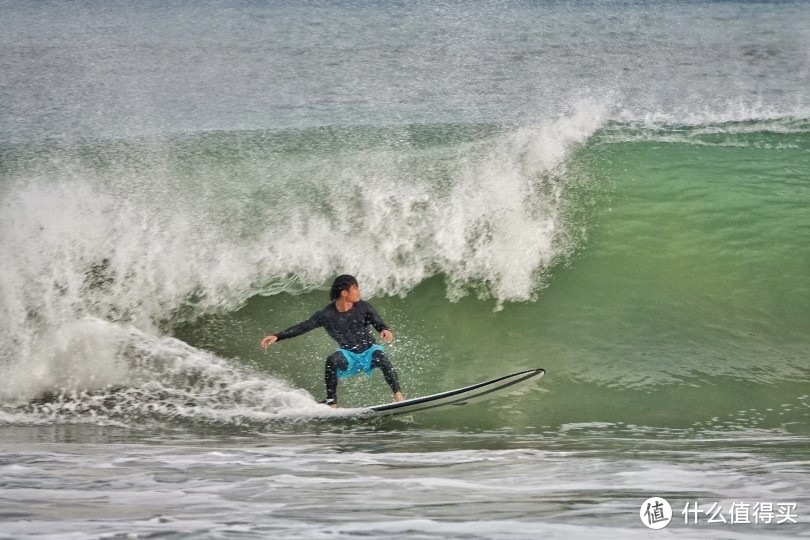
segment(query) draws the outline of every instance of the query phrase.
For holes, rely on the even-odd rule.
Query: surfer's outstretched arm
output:
[[[276,334],[266,336],[261,343],[261,347],[265,349],[277,341],[295,337],[319,327],[323,325],[323,319],[320,311],[307,320],[284,330]]]

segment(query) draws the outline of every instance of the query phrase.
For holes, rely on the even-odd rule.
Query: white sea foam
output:
[[[346,414],[349,410],[334,411],[319,405],[309,393],[278,379],[260,374],[169,337],[155,338],[135,329],[89,318],[69,324],[47,335],[27,361],[3,366],[0,375],[4,383],[0,390],[0,398],[8,407],[0,416],[0,423],[85,422],[119,425],[151,418],[163,421],[189,420],[234,425],[257,424],[280,419],[308,419]]]
[[[425,156],[416,149],[405,155],[384,149],[353,150],[326,157],[309,156],[313,163],[248,162],[257,174],[242,185],[217,181],[218,170],[194,162],[192,178],[171,171],[178,166],[158,144],[137,147],[144,155],[126,154],[109,169],[87,165],[68,150],[41,166],[16,169],[3,193],[0,238],[7,254],[0,260],[0,337],[6,345],[0,355],[0,367],[5,373],[0,392],[5,397],[33,396],[45,390],[75,391],[131,383],[132,372],[121,352],[134,340],[156,339],[150,346],[164,347],[159,323],[192,306],[192,313],[236,308],[252,295],[322,286],[331,276],[348,271],[359,275],[366,294],[402,294],[432,275],[447,275],[449,297],[456,298],[474,288],[501,301],[530,299],[539,284],[537,275],[574,248],[562,220],[566,184],[565,161],[570,152],[597,130],[607,118],[603,105],[585,100],[555,121],[528,126]],[[219,361],[198,351],[168,352],[171,358],[207,363],[205,369],[214,370]]]
[[[298,437],[289,441],[271,437],[269,444],[239,442],[213,448],[191,444],[149,445],[85,444],[81,453],[72,445],[9,444],[7,455],[16,465],[2,469],[7,481],[0,494],[8,515],[3,528],[15,537],[42,536],[53,530],[54,500],[60,500],[59,511],[70,510],[70,521],[59,515],[61,529],[90,537],[128,533],[159,535],[184,534],[230,537],[248,533],[296,538],[392,538],[497,538],[506,540],[539,536],[557,538],[650,537],[639,520],[639,507],[647,496],[663,496],[673,505],[673,523],[661,534],[689,538],[722,538],[804,531],[802,523],[771,528],[754,525],[704,527],[713,501],[722,506],[726,518],[733,503],[780,502],[797,502],[799,517],[806,501],[806,479],[794,473],[796,456],[766,438],[751,441],[748,446],[729,453],[723,444],[675,439],[653,440],[596,438],[594,444],[571,451],[531,449],[430,451],[420,433],[377,433],[373,444],[365,433],[340,434],[341,451],[321,442],[309,446]],[[701,525],[684,526],[680,512],[685,504],[699,504]],[[530,441],[536,446],[571,445],[565,434]],[[369,444],[413,447],[413,451],[387,452],[367,451]],[[459,441],[445,433],[447,447]],[[490,433],[494,445],[504,440]]]

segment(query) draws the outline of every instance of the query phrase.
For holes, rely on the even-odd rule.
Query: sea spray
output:
[[[207,153],[187,150],[189,142],[157,144],[154,140],[99,147],[97,158],[87,157],[93,146],[43,148],[32,160],[25,152],[7,178],[0,232],[8,254],[1,263],[4,317],[0,334],[9,346],[2,352],[5,364],[23,363],[41,346],[45,336],[86,317],[132,326],[156,336],[171,318],[236,308],[252,295],[282,290],[297,291],[321,285],[341,270],[358,273],[367,294],[403,294],[430,276],[444,274],[449,282],[448,294],[456,299],[471,286],[501,302],[530,299],[539,285],[537,275],[574,248],[561,220],[568,180],[565,174],[565,158],[601,125],[605,110],[592,103],[583,103],[576,113],[546,125],[523,127],[448,147],[342,148],[323,154],[279,153],[277,148],[254,148],[248,163],[238,162],[231,172],[211,164]],[[237,150],[256,142],[249,136],[237,140],[224,136],[220,142]],[[51,169],[57,162],[64,173],[44,178],[36,172]],[[240,175],[247,167],[253,176]]]
[[[639,505],[651,495],[666,497],[673,509],[700,508],[700,525],[673,519],[673,534],[706,538],[807,535],[808,484],[810,247],[808,2],[592,2],[162,2],[48,3],[8,0],[0,20],[0,501],[3,534],[15,538],[72,537],[326,537],[607,538],[643,536]],[[289,421],[322,414],[323,359],[335,345],[319,330],[265,351],[257,345],[264,334],[307,317],[327,301],[323,286],[343,271],[359,273],[364,291],[395,331],[390,353],[408,396],[426,395],[525,368],[544,367],[549,375],[523,394],[384,423]],[[737,509],[796,504],[798,523],[708,523],[713,504],[727,520],[733,503]],[[391,397],[379,375],[341,386],[342,405],[378,403]]]
[[[4,384],[0,398],[4,402],[3,412],[19,422],[81,422],[85,420],[139,423],[152,419],[162,422],[192,421],[213,424],[259,424],[270,421],[320,417],[332,411],[319,407],[309,392],[294,388],[278,378],[264,375],[246,366],[233,363],[169,337],[158,338],[147,335],[134,328],[88,319],[68,325],[48,335],[25,365],[3,366],[2,373]]]

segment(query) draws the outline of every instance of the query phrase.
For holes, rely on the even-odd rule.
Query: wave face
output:
[[[599,118],[584,113],[548,126],[496,132],[492,127],[447,126],[388,130],[311,130],[281,134],[247,132],[128,142],[20,146],[8,149],[2,240],[14,255],[3,260],[4,316],[4,363],[27,370],[31,360],[63,345],[66,356],[98,353],[97,344],[87,345],[71,325],[100,320],[158,336],[171,320],[236,309],[253,295],[312,289],[347,268],[356,269],[368,294],[403,294],[430,276],[446,275],[450,297],[459,297],[470,284],[501,301],[530,299],[538,286],[538,275],[573,250],[574,240],[561,224],[569,181],[563,172],[565,156],[595,129]]]
[[[587,103],[583,112],[548,125],[513,129],[477,125],[394,128],[313,129],[282,133],[246,132],[97,143],[19,145],[7,148],[2,239],[12,255],[2,261],[4,399],[9,403],[62,395],[86,411],[97,401],[113,403],[111,418],[137,416],[156,407],[181,418],[189,409],[216,423],[224,416],[297,416],[298,387],[319,394],[319,360],[303,370],[296,358],[320,359],[330,348],[322,338],[303,338],[277,349],[282,361],[270,365],[255,345],[262,334],[298,322],[326,302],[323,289],[338,272],[356,272],[364,290],[403,329],[405,341],[394,348],[415,393],[436,391],[538,363],[572,383],[595,386],[607,402],[616,387],[631,390],[679,385],[772,383],[774,398],[786,389],[781,384],[806,378],[807,263],[807,186],[799,171],[806,170],[810,137],[802,121],[764,121],[670,128],[607,122]],[[185,406],[192,392],[206,393],[211,369],[224,387],[266,383],[267,388],[227,413],[229,394],[211,396],[217,407]],[[354,404],[386,397],[375,389],[360,385]],[[185,374],[157,393],[150,389],[167,372]]]
[[[252,6],[231,15],[229,29],[218,26],[228,6],[212,3],[194,13],[194,34],[189,13],[178,4],[132,13],[117,5],[65,17],[66,6],[43,12],[23,4],[11,4],[1,25],[0,52],[7,79],[0,90],[0,318],[0,398],[3,417],[12,422],[196,420],[228,424],[313,415],[320,390],[320,360],[332,347],[323,338],[303,338],[263,355],[255,346],[263,334],[302,320],[325,302],[323,288],[339,273],[352,272],[399,332],[392,353],[411,394],[436,391],[535,365],[549,370],[548,391],[523,396],[536,408],[513,407],[511,423],[527,426],[583,420],[632,421],[645,425],[806,426],[808,285],[809,132],[806,5],[745,3],[543,6],[515,2],[497,9],[440,3],[387,6]],[[387,398],[382,389],[361,382],[346,392],[349,404]],[[458,417],[474,426],[499,425],[504,408],[485,415]],[[667,415],[650,407],[656,399],[671,406]],[[705,389],[723,387],[707,399]]]

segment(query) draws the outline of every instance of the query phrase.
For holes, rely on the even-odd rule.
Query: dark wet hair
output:
[[[330,295],[331,301],[335,301],[340,297],[341,291],[348,290],[352,285],[357,286],[358,284],[356,278],[351,275],[340,275],[335,280],[331,288]]]

